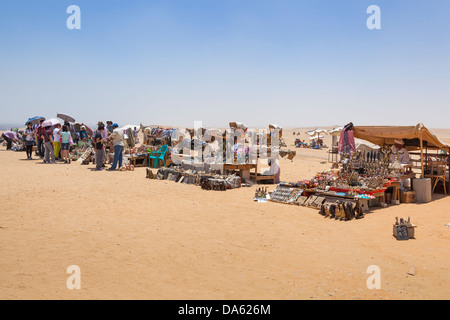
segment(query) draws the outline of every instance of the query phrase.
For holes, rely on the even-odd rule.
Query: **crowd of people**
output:
[[[326,147],[323,142],[323,140],[319,138],[320,139],[312,139],[310,143],[311,144],[309,144],[303,140],[299,139],[295,139],[295,140],[294,144],[296,148],[306,148],[319,149],[323,147]]]
[[[55,164],[59,161],[67,164],[71,164],[70,150],[76,147],[82,148],[91,147],[95,150],[95,154],[96,170],[100,171],[105,169],[106,165],[106,143],[110,143],[114,151],[114,159],[112,165],[108,170],[113,171],[122,168],[125,133],[119,128],[118,124],[108,120],[105,125],[102,121],[98,122],[97,129],[88,131],[88,126],[81,124],[78,129],[72,124],[66,122],[63,124],[57,123],[53,125],[44,126],[44,120],[40,120],[38,124],[27,123],[25,131],[19,131],[17,127],[2,133],[2,139],[6,142],[7,150],[15,150],[14,145],[22,144],[26,152],[27,160],[33,160],[33,146],[37,148],[36,154],[47,164]],[[136,126],[132,132],[133,136],[137,139],[137,129]]]

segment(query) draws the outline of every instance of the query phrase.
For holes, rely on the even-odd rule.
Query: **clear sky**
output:
[[[54,117],[57,112],[67,113],[86,123],[111,120],[123,125],[127,123],[166,124],[193,126],[194,120],[202,120],[205,126],[226,126],[229,121],[241,121],[250,126],[265,126],[271,122],[287,127],[345,124],[351,121],[356,125],[411,125],[421,122],[433,128],[450,128],[450,0],[138,0],[127,1],[85,0],[48,0],[44,1],[0,0],[0,122],[23,122],[30,117],[38,115]],[[68,30],[66,8],[73,3],[81,8],[81,30]],[[366,27],[367,9],[371,4],[381,7],[381,30],[370,30]]]

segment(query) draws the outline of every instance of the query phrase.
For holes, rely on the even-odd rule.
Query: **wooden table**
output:
[[[258,183],[258,181],[263,180],[272,180],[273,183],[275,179],[275,175],[258,175],[258,167],[257,163],[254,164],[224,164],[223,169],[226,170],[235,171],[239,171],[239,176],[245,180],[248,179],[253,179],[255,183]],[[254,172],[250,172],[253,171],[254,169]]]
[[[131,156],[130,159],[131,163],[135,166],[133,167],[147,167],[148,165],[148,161],[149,155],[142,155],[138,156]]]
[[[385,196],[385,192],[376,192],[378,193],[374,193],[373,196],[375,196],[380,204],[386,203]]]
[[[241,178],[245,180],[250,179],[250,171],[254,169],[255,170],[255,174],[257,177],[257,164],[224,164],[223,167],[224,171],[226,170],[235,171],[239,171],[239,175]]]

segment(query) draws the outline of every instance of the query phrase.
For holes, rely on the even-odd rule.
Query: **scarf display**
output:
[[[349,122],[343,129],[340,136],[339,145],[339,149],[338,149],[340,154],[351,154],[351,153],[356,151],[356,146],[354,138],[353,128],[353,124]]]

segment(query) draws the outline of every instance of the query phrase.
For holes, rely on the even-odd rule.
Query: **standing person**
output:
[[[107,131],[110,133],[112,133],[114,129],[113,124],[113,123],[114,122],[110,121],[105,122],[107,123]]]
[[[105,167],[107,160],[106,148],[105,144],[104,144],[107,140],[108,139],[109,131],[108,131],[103,123],[100,124],[103,125],[104,129],[101,134],[102,134],[103,144],[103,166]]]
[[[46,127],[46,128],[43,135],[44,139],[44,144],[45,152],[44,163],[47,163],[56,164],[54,150],[53,132],[50,126],[48,127]]]
[[[104,152],[103,147],[104,141],[102,135],[102,134],[104,130],[105,129],[103,124],[101,124],[96,131],[94,138],[95,155],[96,159],[96,170],[99,171],[103,170]]]
[[[118,124],[114,123],[112,127],[113,127],[113,131],[110,136],[110,140],[112,141],[114,148],[114,158],[112,166],[109,170],[112,171],[116,170],[118,164],[118,168],[122,167],[123,156],[124,142],[124,135],[123,130],[122,130],[118,128]]]
[[[61,130],[61,125],[56,123],[55,128],[53,131],[54,150],[55,157],[56,159],[60,159],[61,142],[61,138],[60,134]]]
[[[15,142],[19,140],[17,133],[13,131],[7,131],[2,134],[2,138],[7,141],[7,150],[11,150],[12,148],[12,144],[13,140]]]
[[[72,144],[75,137],[75,130],[73,125],[72,125],[67,121],[65,121],[64,124],[65,127],[66,125],[69,133],[70,133],[71,137]]]
[[[45,121],[42,119],[36,129],[37,139],[37,147],[40,158],[43,159],[44,157],[44,138],[43,136],[45,129],[42,125],[42,123]]]
[[[73,137],[73,143],[78,145],[78,143],[80,139],[80,128],[78,127],[73,126],[73,134],[72,139]]]
[[[108,137],[108,132],[105,127],[104,123],[101,121],[99,121],[98,124],[98,128],[95,130],[93,135],[95,138],[96,134],[99,132],[99,128],[101,125],[104,129],[101,133],[103,141],[106,142]],[[103,144],[103,162],[104,160],[103,166],[106,162],[107,158],[105,146]],[[93,139],[92,143],[94,146],[95,149],[95,139]]]
[[[32,151],[35,139],[35,130],[33,130],[33,126],[32,123],[28,123],[24,133],[25,137],[25,143],[27,158],[28,160],[32,160]]]
[[[64,125],[62,129],[61,136],[62,141],[61,144],[61,154],[62,158],[65,162],[66,163],[70,163],[71,161],[69,156],[69,152],[70,144],[71,134],[69,130],[68,125]]]

